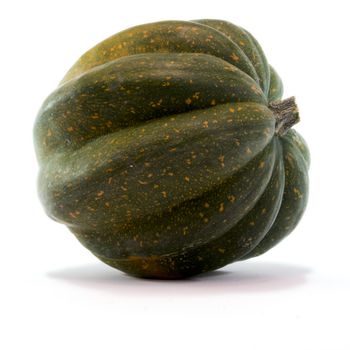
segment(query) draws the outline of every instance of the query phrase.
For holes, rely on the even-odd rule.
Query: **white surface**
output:
[[[166,2],[100,1],[2,1],[0,10],[1,56],[1,125],[1,182],[1,248],[0,349],[19,349],[194,349],[343,350],[350,349],[349,328],[350,323],[349,190],[349,77],[349,26],[347,1],[232,1],[198,2],[182,1]],[[284,81],[285,96],[296,95],[301,113],[301,122],[297,127],[308,142],[312,156],[310,202],[304,218],[293,234],[272,251],[257,259],[231,265],[215,273],[184,281],[147,281],[130,278],[100,263],[76,241],[66,228],[47,219],[38,201],[35,186],[37,167],[32,144],[32,129],[36,113],[45,97],[53,90],[66,71],[83,52],[109,35],[136,24],[165,19],[190,19],[195,18],[219,18],[229,20],[246,28],[255,35]]]

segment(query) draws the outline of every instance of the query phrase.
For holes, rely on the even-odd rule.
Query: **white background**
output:
[[[349,35],[350,31],[348,1],[184,1],[73,1],[2,1],[0,11],[0,71],[0,140],[1,144],[0,197],[1,232],[0,275],[0,349],[18,349],[220,349],[350,350],[350,297],[349,160],[350,110]],[[68,69],[82,53],[103,39],[129,26],[165,19],[193,19],[214,18],[225,19],[244,27],[254,34],[284,81],[285,96],[296,95],[303,121],[296,127],[308,142],[312,157],[310,199],[306,214],[294,233],[274,249],[260,258],[227,266],[218,272],[185,281],[150,281],[131,278],[97,261],[65,228],[46,217],[37,198],[36,187],[37,166],[32,141],[32,129],[36,114],[43,100],[55,87]]]

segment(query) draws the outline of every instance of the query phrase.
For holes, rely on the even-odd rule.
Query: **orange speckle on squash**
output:
[[[263,134],[266,136],[264,137],[269,137],[270,135],[271,129],[269,128],[265,128],[263,132]]]
[[[195,92],[192,96],[192,98],[198,100],[199,98],[200,92]]]
[[[227,197],[230,202],[233,203],[235,201],[236,197],[233,195],[228,195],[228,197]]]
[[[251,86],[251,90],[256,93],[259,94],[260,94],[260,91],[256,85],[255,84]],[[256,111],[259,112],[258,108]]]
[[[296,188],[293,188],[293,192],[297,195],[298,199],[301,199],[303,196],[300,190]]]
[[[236,62],[240,60],[240,58],[234,53],[232,53],[230,57],[232,58],[232,60]]]
[[[69,212],[69,216],[75,219],[76,218],[80,215],[80,212],[79,211],[75,211],[73,212]]]

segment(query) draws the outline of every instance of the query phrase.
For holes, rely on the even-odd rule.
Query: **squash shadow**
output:
[[[238,293],[262,293],[295,288],[307,283],[307,275],[312,272],[310,268],[301,266],[274,262],[251,261],[236,263],[222,269],[183,280],[154,280],[133,278],[101,263],[74,267],[48,272],[46,277],[74,285],[78,287],[104,293],[111,293],[116,296],[135,297],[167,297],[171,296],[182,297],[192,297]]]

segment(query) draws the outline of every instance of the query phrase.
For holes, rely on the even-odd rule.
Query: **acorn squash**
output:
[[[302,216],[307,203],[309,154],[305,141],[292,127],[300,118],[294,97],[281,101],[283,89],[281,79],[269,64],[259,44],[249,32],[228,22],[217,20],[167,21],[142,25],[125,30],[105,40],[84,54],[68,72],[58,87],[44,102],[38,114],[34,129],[35,146],[40,169],[38,181],[39,195],[47,214],[53,219],[66,225],[84,246],[103,262],[134,276],[153,278],[182,278],[219,268],[229,263],[259,255],[270,249],[293,230]]]

